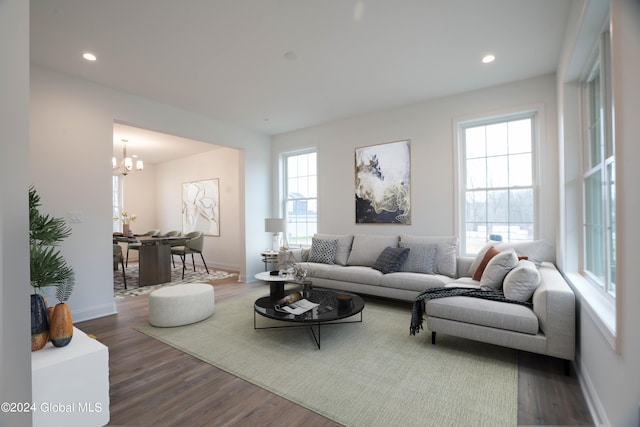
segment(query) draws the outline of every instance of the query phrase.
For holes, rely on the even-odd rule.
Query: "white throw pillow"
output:
[[[518,265],[518,259],[514,249],[509,249],[494,256],[488,263],[482,275],[480,282],[481,289],[490,290],[498,290],[502,287],[503,281],[508,272],[510,271]]]
[[[506,298],[524,302],[529,300],[541,282],[541,275],[533,262],[526,260],[521,260],[516,267],[509,272],[505,277],[503,283],[503,290]]]

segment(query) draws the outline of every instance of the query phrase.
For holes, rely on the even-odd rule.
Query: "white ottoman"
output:
[[[211,316],[214,311],[214,288],[212,285],[203,283],[190,283],[170,286],[152,291],[149,295],[148,304],[148,309],[149,323],[154,326],[161,327],[174,327],[199,322]]]

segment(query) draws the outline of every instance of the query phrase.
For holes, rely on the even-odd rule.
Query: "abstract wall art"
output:
[[[411,224],[410,173],[410,140],[405,140],[369,146],[355,149],[355,217],[357,224]]]
[[[182,226],[184,234],[194,231],[202,231],[205,235],[216,236],[220,236],[219,205],[219,178],[185,183],[182,184]]]

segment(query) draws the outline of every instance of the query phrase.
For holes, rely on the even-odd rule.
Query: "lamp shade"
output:
[[[283,218],[265,218],[265,232],[277,233],[286,231],[286,220]]]

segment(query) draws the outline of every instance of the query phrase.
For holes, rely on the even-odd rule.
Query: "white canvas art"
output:
[[[194,231],[202,231],[205,235],[216,236],[220,236],[219,207],[219,178],[185,183],[182,186],[182,226],[184,234]]]
[[[355,181],[356,223],[368,223],[411,224],[410,181],[410,140],[400,141],[359,148],[355,149]]]

